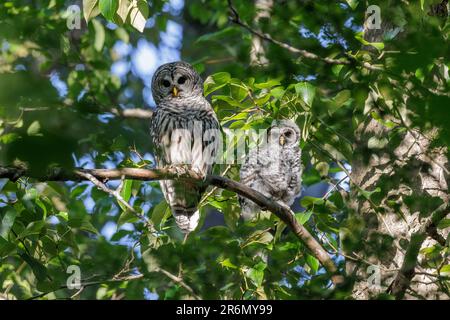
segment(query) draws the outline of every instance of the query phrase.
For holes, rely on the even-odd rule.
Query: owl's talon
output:
[[[201,170],[197,168],[193,168],[192,171],[197,175],[200,180],[205,181],[206,179],[206,175],[207,177],[206,173]]]
[[[168,168],[172,171],[174,171],[174,173],[178,179],[179,178],[185,173],[185,171],[184,169],[179,166],[181,165],[169,165]]]

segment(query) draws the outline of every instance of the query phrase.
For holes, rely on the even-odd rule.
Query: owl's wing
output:
[[[194,140],[192,144],[192,169],[204,176],[211,174],[214,164],[219,153],[219,149],[221,145],[221,132],[219,123],[211,107],[207,110],[200,112],[196,121],[198,127],[194,129],[193,136]]]
[[[261,167],[260,158],[265,158],[264,154],[266,153],[265,150],[260,150],[256,147],[249,151],[249,153],[244,162],[241,166],[240,173],[240,182],[249,187],[255,190],[263,193],[266,191],[262,180],[260,175]],[[239,201],[241,208],[241,214],[243,219],[247,221],[253,219],[257,213],[261,210],[254,202],[242,196],[238,196]]]
[[[286,194],[283,200],[289,205],[293,205],[292,204],[296,197],[300,194],[302,185],[302,172],[301,155],[301,151],[299,148],[295,148],[289,158],[290,173],[288,176],[288,184]]]

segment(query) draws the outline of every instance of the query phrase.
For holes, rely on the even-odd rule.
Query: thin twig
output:
[[[85,178],[91,182],[98,188],[103,191],[111,195],[116,198],[118,202],[122,203],[125,207],[133,213],[139,218],[143,220],[144,222],[148,223],[148,218],[143,215],[139,213],[126,201],[123,198],[120,194],[119,190],[113,190],[109,188],[103,183],[90,173],[82,171],[78,171],[78,175]],[[125,176],[123,174],[120,178],[123,182],[123,180]],[[119,184],[119,188],[120,190],[120,185]]]
[[[184,282],[182,278],[174,275],[166,270],[161,268],[156,268],[155,271],[163,274],[181,286],[185,289],[197,300],[202,300],[202,298],[196,294],[192,288]]]

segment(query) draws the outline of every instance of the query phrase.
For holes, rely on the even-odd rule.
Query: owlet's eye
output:
[[[183,84],[185,83],[187,79],[185,78],[187,77],[181,76],[178,80],[178,84],[182,85]]]
[[[164,80],[163,79],[162,84],[164,87],[169,87],[170,85],[170,81],[166,80]]]

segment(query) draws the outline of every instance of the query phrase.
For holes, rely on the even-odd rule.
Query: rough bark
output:
[[[434,274],[435,270],[419,266],[424,255],[419,254],[419,250],[434,245],[447,237],[448,230],[436,230],[435,225],[448,211],[449,202],[447,180],[448,178],[446,152],[445,148],[434,148],[430,146],[431,140],[417,131],[406,132],[399,146],[393,152],[387,147],[374,152],[366,159],[368,141],[372,137],[387,137],[389,130],[371,117],[357,129],[357,142],[355,146],[355,158],[352,164],[352,179],[354,183],[351,195],[353,200],[351,208],[354,214],[362,218],[365,228],[363,244],[357,255],[362,259],[380,268],[381,286],[373,285],[368,280],[367,263],[348,261],[347,272],[355,274],[357,278],[353,294],[356,299],[367,299],[384,292],[391,293],[397,298],[413,298],[412,292],[429,299],[449,298],[433,282],[437,279],[424,273]],[[367,191],[373,191],[388,179],[390,183],[390,192],[378,202],[374,203],[360,196],[356,185]],[[414,199],[418,202],[429,200],[435,196],[444,202],[433,212],[427,212],[419,206],[409,205],[407,199]],[[390,238],[393,242],[384,249],[380,241],[388,242]]]
[[[251,43],[252,45],[250,53],[250,64],[253,66],[266,66],[269,62],[266,56],[265,48],[264,46],[263,39],[255,35],[252,35]],[[254,20],[255,25],[258,30],[257,26],[261,19],[270,19],[271,10],[273,6],[273,0],[256,0],[255,4],[256,14]]]
[[[383,114],[379,107],[380,96],[372,89],[366,101],[364,113],[368,118],[356,128],[352,170],[351,211],[349,221],[354,220],[359,221],[362,225],[363,240],[359,246],[345,249],[347,254],[359,258],[346,261],[347,273],[356,277],[352,296],[357,299],[365,299],[374,298],[383,293],[391,294],[397,299],[449,299],[448,292],[441,287],[436,275],[437,269],[424,264],[425,258],[422,250],[438,244],[445,246],[449,228],[441,230],[436,229],[437,223],[449,213],[448,176],[447,148],[433,145],[438,132],[435,127],[422,132],[416,128],[411,128],[408,96],[404,95],[402,101],[393,101],[391,107],[398,109],[398,116],[383,116],[381,121],[370,116],[372,111]],[[373,32],[366,30],[366,39],[373,42],[379,41],[385,31],[393,28],[391,24],[384,22],[381,30]],[[389,138],[397,127],[389,128],[381,123],[387,120],[391,120],[406,129],[403,133],[397,132],[396,139]],[[361,196],[361,190],[369,191],[377,191],[377,187],[381,187],[379,194],[383,196],[375,201]],[[373,280],[373,267],[368,269],[369,264],[375,266],[379,273],[379,283]],[[449,258],[444,256],[440,264],[449,264]],[[384,141],[388,142],[373,146],[374,141]],[[407,82],[401,85],[409,86]]]

